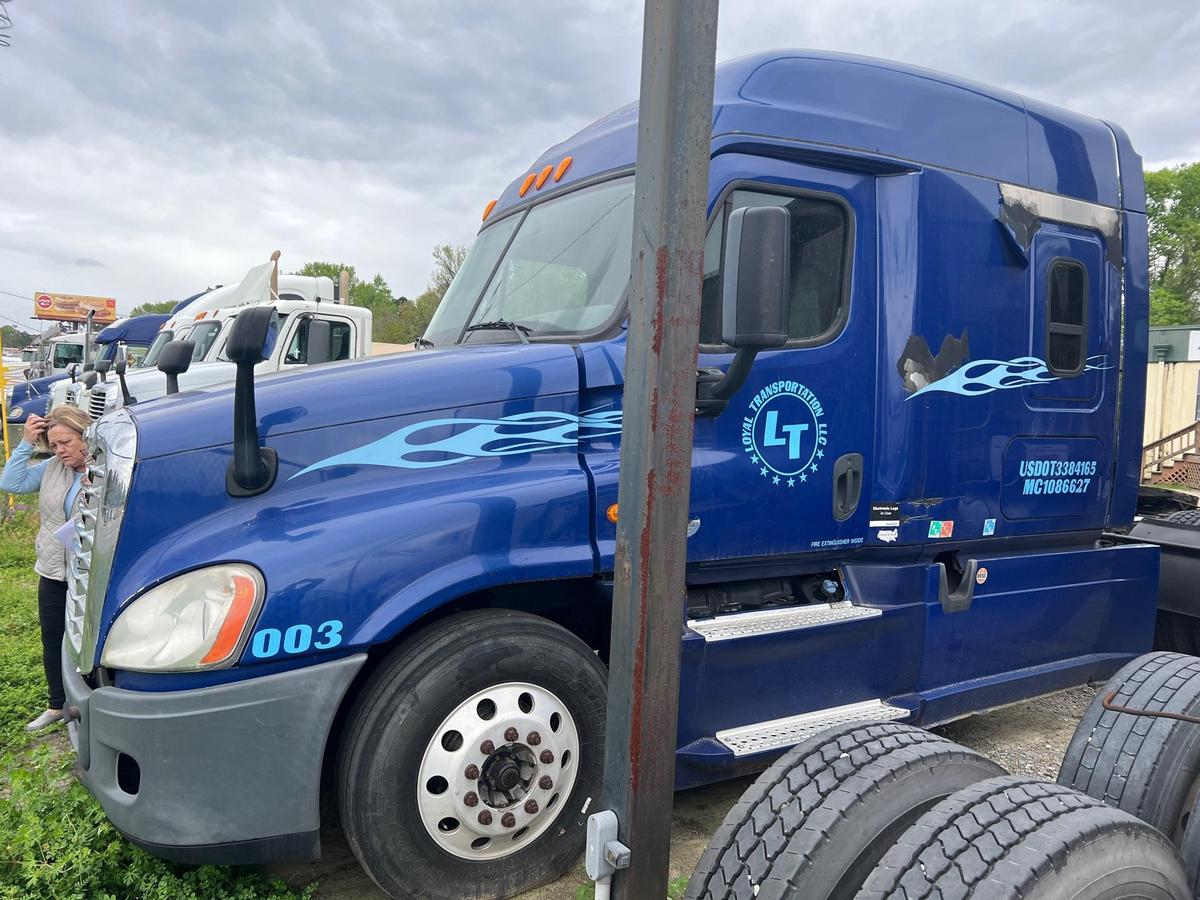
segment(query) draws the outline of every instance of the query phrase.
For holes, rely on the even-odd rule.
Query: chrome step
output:
[[[910,716],[910,710],[890,705],[877,699],[739,727],[716,732],[716,739],[730,749],[736,757],[789,748],[826,729],[843,724],[884,722],[901,720]]]
[[[882,610],[877,608],[855,606],[849,600],[831,603],[731,614],[703,620],[688,620],[687,627],[702,636],[706,642],[734,639],[815,627],[843,621],[872,618],[882,615]]]

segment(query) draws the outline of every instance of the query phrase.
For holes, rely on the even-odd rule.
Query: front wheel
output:
[[[421,632],[399,648],[374,675],[353,709],[339,759],[339,796],[343,828],[356,857],[375,882],[392,897],[455,898],[509,897],[563,875],[583,848],[588,807],[599,794],[602,775],[606,696],[605,669],[588,647],[563,628],[535,616],[501,609],[452,615]]]

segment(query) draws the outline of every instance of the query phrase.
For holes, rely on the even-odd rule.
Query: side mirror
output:
[[[91,371],[87,371],[81,380],[86,389],[90,390],[97,382],[99,378],[98,373]]]
[[[276,332],[274,327],[275,313],[274,307],[262,306],[250,308],[237,316],[226,345],[225,352],[228,358],[236,364],[247,364],[254,365],[269,357],[273,349]]]
[[[783,207],[740,208],[730,215],[724,260],[722,337],[724,342],[738,349],[761,350],[782,346],[787,341],[788,287],[790,264],[790,213]]]
[[[278,460],[274,449],[259,446],[254,385],[254,366],[269,356],[273,349],[277,333],[274,307],[252,307],[238,315],[226,344],[225,354],[237,365],[234,400],[234,456],[227,469],[226,488],[231,497],[254,496],[269,489],[276,478]]]
[[[157,367],[166,375],[167,383],[167,395],[178,393],[178,375],[186,371],[190,366],[194,349],[194,343],[190,341],[172,341],[163,346],[159,356]]]
[[[714,369],[701,370],[698,378],[696,412],[703,416],[717,416],[726,408],[728,401],[743,385],[758,351],[784,346],[788,339],[787,323],[790,287],[790,213],[783,207],[749,207],[736,210],[729,217],[723,266],[722,340],[737,350],[727,372]]]
[[[87,362],[83,364],[81,371],[85,373],[94,370],[94,362]]]
[[[132,397],[129,392],[125,378],[125,374],[127,369],[127,360],[123,357],[115,361],[113,365],[113,370],[117,376],[122,394],[122,402],[124,406],[129,406],[136,402],[136,398]]]
[[[94,369],[98,374],[102,383],[106,381],[106,376],[112,365],[112,361],[107,359],[103,359],[95,361]]]
[[[331,325],[327,320],[317,319],[311,319],[308,324],[307,347],[307,357],[306,361],[308,365],[315,365],[324,363],[329,361],[331,357]]]

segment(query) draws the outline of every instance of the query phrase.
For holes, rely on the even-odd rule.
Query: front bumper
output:
[[[202,689],[153,693],[106,687],[90,689],[63,646],[62,667],[68,705],[79,712],[69,729],[86,788],[98,799],[112,823],[134,843],[159,856],[180,862],[238,864],[319,856],[319,797],[322,765],[330,726],[345,692],[367,658],[364,653],[295,670]]]

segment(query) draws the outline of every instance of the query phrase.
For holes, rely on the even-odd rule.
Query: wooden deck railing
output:
[[[1153,470],[1161,466],[1165,461],[1182,458],[1187,452],[1196,452],[1200,441],[1200,420],[1146,446],[1143,452],[1142,475],[1144,480],[1149,478]]]

